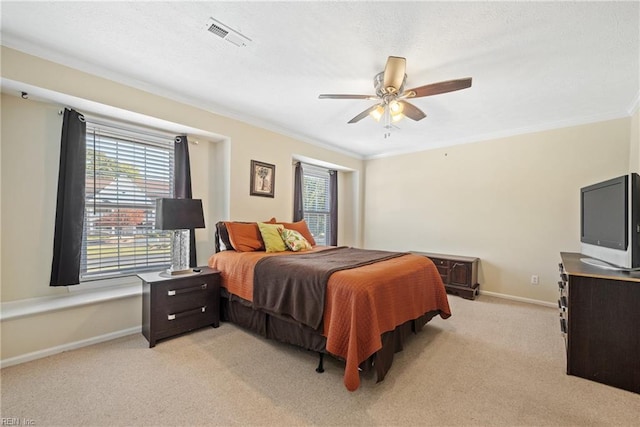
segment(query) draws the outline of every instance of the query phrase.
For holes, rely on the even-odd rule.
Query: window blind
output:
[[[330,241],[329,237],[330,233],[330,203],[329,174],[328,170],[310,165],[304,165],[303,170],[303,198],[304,218],[315,240],[318,245],[325,245]]]
[[[170,265],[171,251],[171,241],[169,232],[154,229],[155,221],[155,202],[156,198],[173,197],[174,150],[172,137],[145,133],[135,130],[87,122],[87,158],[85,218],[81,267],[81,279],[86,280],[132,274],[140,271],[157,270]]]

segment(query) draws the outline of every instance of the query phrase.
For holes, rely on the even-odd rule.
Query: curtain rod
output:
[[[174,140],[176,136],[184,135],[184,133],[174,133],[169,131],[148,127],[142,125],[124,121],[123,120],[113,119],[102,116],[98,116],[77,111],[84,116],[86,122],[94,125],[114,128],[122,131],[135,133],[146,136],[156,138]],[[64,110],[60,110],[58,115],[62,115]],[[76,109],[71,107],[66,106],[65,108],[72,109]]]

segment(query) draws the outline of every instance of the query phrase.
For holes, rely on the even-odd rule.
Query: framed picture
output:
[[[274,198],[275,176],[275,165],[253,160],[251,160],[250,177],[250,195],[268,197]]]

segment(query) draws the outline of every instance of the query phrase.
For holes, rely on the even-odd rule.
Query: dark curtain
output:
[[[336,170],[329,170],[329,181],[330,203],[330,234],[331,240],[328,244],[332,246],[337,246],[338,224],[338,174]]]
[[[181,198],[192,199],[192,194],[188,140],[186,135],[175,136],[174,143],[174,198]],[[197,261],[194,229],[190,229],[190,267],[197,267]]]
[[[83,115],[72,109],[64,109],[62,129],[55,224],[53,257],[50,282],[50,286],[63,286],[79,284],[82,249],[82,239],[84,222],[86,166],[86,123]]]
[[[293,217],[293,222],[301,221],[304,217],[303,202],[303,169],[301,163],[297,162],[295,165],[294,180],[294,194]]]

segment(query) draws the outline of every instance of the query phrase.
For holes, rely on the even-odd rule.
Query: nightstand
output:
[[[201,271],[197,273],[189,273],[172,276],[164,272],[142,273],[137,275],[143,282],[142,305],[142,333],[149,342],[149,347],[155,347],[156,341],[210,325],[214,327],[219,327],[220,283],[220,271],[207,267],[200,267]]]

